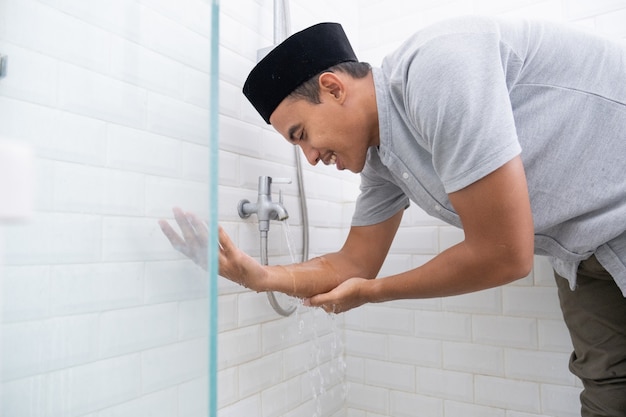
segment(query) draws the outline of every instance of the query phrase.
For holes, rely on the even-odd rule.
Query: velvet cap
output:
[[[320,23],[296,33],[289,37],[269,52],[251,71],[243,87],[244,94],[267,123],[270,124],[269,118],[278,105],[299,86],[317,74],[339,63],[358,60],[341,25],[337,23]]]

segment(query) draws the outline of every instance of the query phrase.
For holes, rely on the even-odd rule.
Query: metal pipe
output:
[[[303,177],[303,171],[300,151],[297,146],[294,146],[294,156],[296,164],[297,183],[300,199],[300,208],[303,225],[302,240],[303,251],[301,261],[303,262],[309,259],[309,225],[308,212]],[[274,0],[274,44],[277,45],[286,39],[291,33],[291,20],[290,15],[289,0]]]
[[[274,292],[268,291],[266,294],[269,302],[273,309],[279,314],[286,317],[291,315],[296,310],[297,306],[293,305],[287,308],[283,308],[278,301]],[[268,232],[262,230],[260,240],[260,256],[262,265],[268,265]]]

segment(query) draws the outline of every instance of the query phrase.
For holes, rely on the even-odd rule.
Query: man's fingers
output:
[[[205,222],[200,219],[199,217],[192,213],[187,213],[187,219],[194,229],[195,231],[195,235],[199,238],[205,243],[208,239],[208,229]]]
[[[222,227],[223,226],[219,226],[218,231],[218,235],[219,243],[221,251],[226,252],[230,251],[234,245],[232,241],[226,232]]]
[[[190,223],[187,215],[179,208],[174,208],[173,210],[175,219],[181,231],[183,238],[186,242],[193,242],[196,238],[196,234],[193,227]]]
[[[180,236],[170,225],[167,221],[163,220],[159,220],[159,225],[162,231],[168,239],[174,249],[180,252],[186,256],[190,255],[188,248],[184,240]]]

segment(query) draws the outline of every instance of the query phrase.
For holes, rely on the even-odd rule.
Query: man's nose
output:
[[[300,145],[301,148],[306,158],[311,165],[315,166],[318,162],[320,159],[320,154],[315,148],[308,146],[304,146]]]

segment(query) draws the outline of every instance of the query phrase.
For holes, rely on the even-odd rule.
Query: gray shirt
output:
[[[459,227],[461,223],[446,194],[466,187],[521,154],[527,177],[535,230],[535,253],[549,256],[553,267],[575,287],[578,263],[594,254],[610,273],[626,297],[626,46],[590,35],[544,22],[471,17],[443,22],[417,33],[383,61],[382,67],[373,69],[380,128],[380,146],[370,148],[361,177],[361,190],[352,222],[354,226],[379,223],[407,206],[410,198],[431,215]]]

